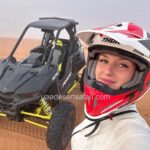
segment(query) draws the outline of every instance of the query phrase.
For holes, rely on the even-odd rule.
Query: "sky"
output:
[[[41,17],[59,17],[73,19],[79,23],[77,30],[79,31],[85,29],[90,29],[116,23],[124,22],[125,21],[132,22],[136,24],[141,26],[150,32],[150,0],[73,0],[34,0],[0,0],[0,37],[18,37],[21,33],[27,24],[31,23],[30,22],[38,20]]]

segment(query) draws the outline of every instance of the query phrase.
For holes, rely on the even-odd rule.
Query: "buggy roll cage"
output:
[[[58,30],[56,34],[56,38],[54,39],[54,43],[56,43],[57,40],[62,29],[66,29],[66,31],[67,31],[70,38],[71,39],[69,43],[70,45],[69,53],[71,53],[72,47],[73,47],[75,42],[74,43],[74,39],[77,40],[74,36],[76,32],[76,26],[78,23],[71,19],[66,19],[54,17],[48,17],[44,18],[41,18],[37,21],[35,21],[27,25],[20,36],[13,49],[9,55],[8,54],[7,60],[10,60],[15,52],[20,43],[28,29],[31,27],[36,28],[38,28],[45,32],[43,36],[42,43],[40,44],[43,44],[45,39],[47,38],[47,36],[46,34],[55,31],[53,30]],[[51,58],[52,53],[51,52],[51,54],[48,59],[48,63]],[[53,51],[55,47],[55,44],[54,47],[53,46],[52,51],[53,53]]]

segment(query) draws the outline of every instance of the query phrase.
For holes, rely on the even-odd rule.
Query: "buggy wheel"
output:
[[[65,150],[66,147],[70,140],[72,132],[74,127],[75,121],[75,116],[76,112],[75,107],[72,103],[65,101],[66,102],[62,102],[57,105],[56,106],[54,109],[51,120],[50,120],[47,132],[47,139],[46,139],[48,147],[52,150]]]

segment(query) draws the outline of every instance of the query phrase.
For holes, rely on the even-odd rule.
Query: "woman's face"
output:
[[[98,61],[96,67],[95,73],[96,77],[96,80],[103,83],[107,85],[111,88],[115,90],[117,90],[121,88],[121,86],[131,81],[136,69],[136,64],[131,61],[127,59],[116,55],[104,53],[99,56]]]

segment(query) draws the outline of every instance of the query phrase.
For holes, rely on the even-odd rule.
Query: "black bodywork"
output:
[[[39,20],[31,23],[26,27],[17,42],[13,49],[9,55],[6,59],[0,60],[0,112],[1,112],[12,118],[20,115],[22,110],[27,111],[32,111],[38,107],[40,99],[46,95],[57,96],[52,100],[56,100],[60,95],[65,95],[72,86],[77,79],[78,81],[78,71],[85,65],[83,51],[77,38],[74,36],[76,32],[76,26],[78,23],[73,20],[69,19],[55,18],[40,18]],[[26,59],[19,61],[17,61],[14,54],[20,42],[24,36],[29,27],[40,29],[43,34],[43,38],[40,46],[36,47],[30,51],[30,55]],[[70,38],[67,40],[59,37],[63,28],[68,32]]]

